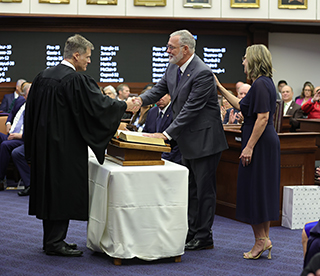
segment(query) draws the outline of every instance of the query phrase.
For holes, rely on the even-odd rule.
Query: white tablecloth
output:
[[[87,236],[87,247],[98,252],[104,252],[110,256],[115,258],[128,259],[136,257],[146,260],[152,260],[182,255],[184,251],[185,240],[187,232],[188,172],[187,168],[168,161],[162,166],[122,166],[106,160],[102,166],[93,158],[89,158],[89,218]]]

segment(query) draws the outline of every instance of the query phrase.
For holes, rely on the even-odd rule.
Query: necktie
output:
[[[181,78],[181,72],[180,67],[178,67],[177,74],[177,87],[179,83],[179,82]]]
[[[160,132],[160,128],[163,115],[163,113],[164,112],[160,111],[158,116],[156,120],[156,132]]]
[[[21,128],[24,120],[24,115],[25,111],[24,110],[20,117],[17,124],[16,125],[13,131],[11,132],[14,133],[20,133]]]
[[[16,99],[15,97],[11,104],[7,112],[8,113],[10,113],[13,107],[16,100]]]

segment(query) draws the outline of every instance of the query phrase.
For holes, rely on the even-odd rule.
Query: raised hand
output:
[[[237,113],[234,112],[234,108],[233,110],[232,108],[229,114],[229,119],[228,124],[233,124],[234,122],[237,118]]]
[[[320,101],[320,90],[316,90],[318,91],[314,94],[313,101]]]

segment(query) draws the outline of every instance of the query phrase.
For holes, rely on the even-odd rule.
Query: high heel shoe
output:
[[[269,239],[269,237],[265,237],[261,238],[256,238],[256,240],[265,240],[264,246],[262,251],[259,252],[258,255],[254,256],[252,254],[252,250],[248,251],[250,252],[244,253],[244,259],[256,259],[260,258],[263,252],[267,250],[269,250],[268,257],[268,259],[271,259],[271,254],[272,244],[267,247],[266,248],[267,242]],[[247,255],[247,256],[245,255],[246,253]]]

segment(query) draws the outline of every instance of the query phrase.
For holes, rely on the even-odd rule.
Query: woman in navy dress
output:
[[[272,243],[269,236],[270,221],[279,219],[280,177],[280,144],[279,139],[273,124],[273,117],[276,107],[276,90],[272,80],[272,59],[269,50],[263,45],[252,45],[247,48],[246,53],[243,59],[244,71],[253,83],[246,96],[241,100],[227,92],[227,91],[217,80],[217,87],[224,97],[237,109],[241,110],[244,117],[244,122],[242,126],[242,149],[238,173],[237,190],[237,195],[236,218],[241,221],[249,223],[252,227],[255,238],[255,243],[252,249],[248,252],[243,254],[244,259],[258,259],[264,251],[269,250],[268,258],[271,259],[271,255]]]

